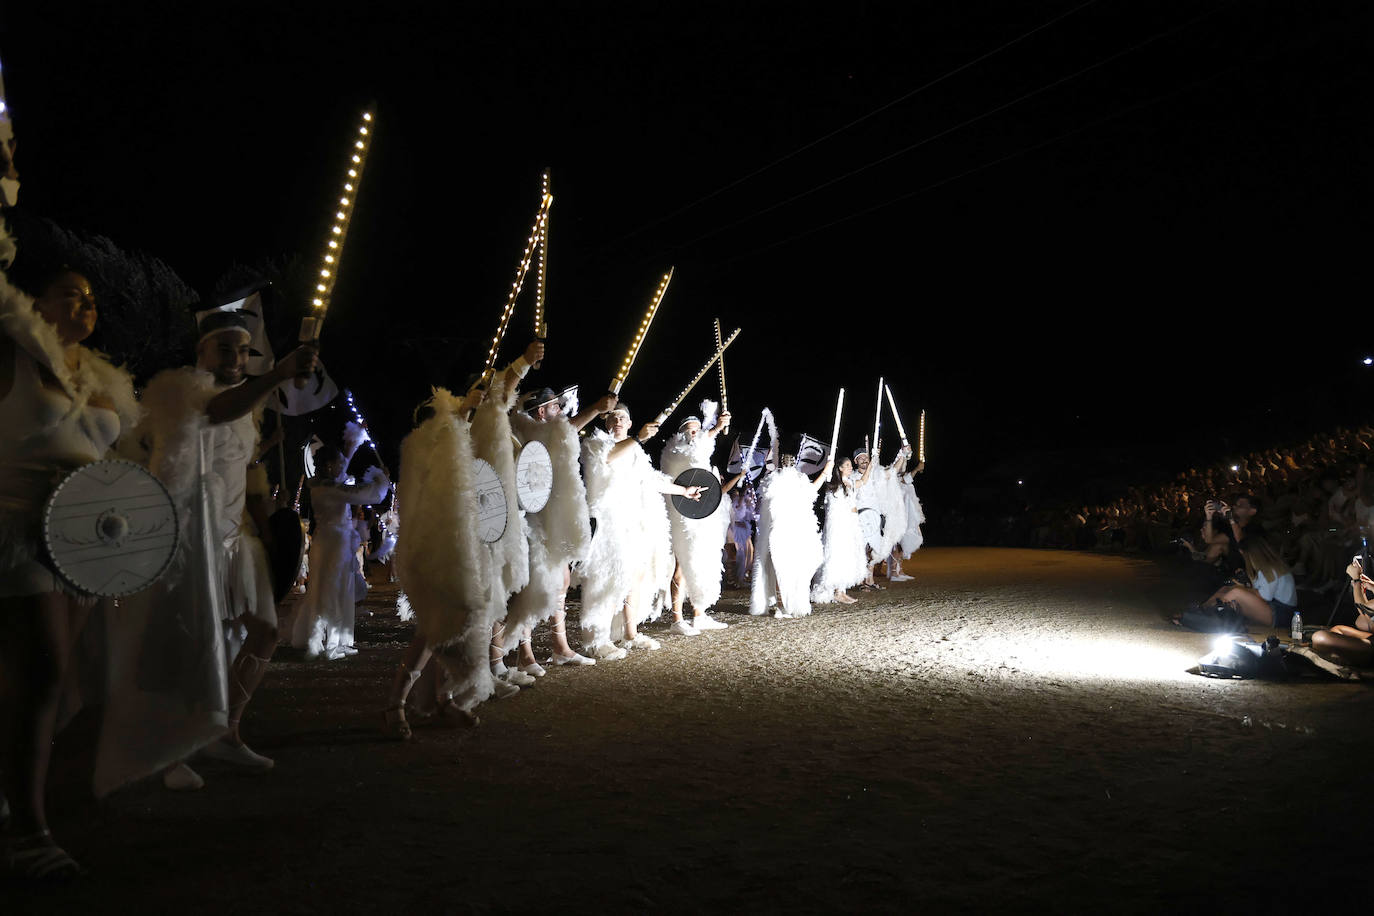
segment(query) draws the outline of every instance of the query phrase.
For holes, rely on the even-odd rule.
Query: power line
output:
[[[875,167],[883,164],[1046,92],[1117,60],[1155,42],[1189,28],[1228,5],[1233,0],[1225,0],[1221,4],[1184,22],[1151,36],[1096,62],[1041,86],[995,107],[909,145],[789,197],[730,223],[702,234],[677,247],[686,248],[713,237]]]
[[[1244,64],[1235,64],[1171,91],[1113,111],[1055,136],[938,180],[922,187],[807,230],[715,263],[710,267],[721,268],[802,239],[897,204],[1012,160],[1047,147],[1139,109],[1153,105],[1212,81],[1239,68]]]
[[[1055,16],[1038,26],[891,100],[859,117],[722,186],[658,218],[643,224],[605,244],[613,245],[642,233],[700,205],[764,173],[806,151],[941,83],[1052,26],[1071,15],[1097,2],[1097,0],[1086,0],[1077,6]]]

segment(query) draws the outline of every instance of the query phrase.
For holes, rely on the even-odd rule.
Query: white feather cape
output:
[[[784,468],[769,476],[761,493],[749,614],[763,615],[774,602],[775,594],[788,614],[801,617],[810,613],[809,593],[812,579],[823,559],[823,549],[813,506],[816,494],[809,479],[796,468]]]

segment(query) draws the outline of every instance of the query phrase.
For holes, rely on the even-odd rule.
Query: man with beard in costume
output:
[[[579,469],[579,432],[593,420],[615,408],[618,400],[614,394],[606,394],[593,405],[571,417],[566,413],[570,406],[567,398],[546,387],[524,397],[521,410],[510,417],[514,434],[522,446],[537,441],[547,448],[554,475],[549,500],[540,511],[526,515],[529,537],[530,563],[530,583],[512,598],[505,623],[505,631],[520,635],[518,668],[523,673],[537,677],[546,673],[534,657],[530,635],[534,626],[551,617],[553,646],[548,665],[593,665],[596,661],[575,651],[567,642],[565,601],[570,582],[570,566],[583,558],[592,539],[586,493]],[[571,408],[576,409],[574,389]]]

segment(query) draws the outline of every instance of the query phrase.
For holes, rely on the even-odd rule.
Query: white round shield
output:
[[[477,520],[479,536],[485,543],[493,543],[499,540],[505,532],[507,523],[507,500],[499,478],[493,467],[483,459],[475,459],[474,478],[474,498],[477,510]]]
[[[89,463],[67,476],[50,495],[43,511],[43,536],[48,555],[57,573],[69,585],[82,593],[103,597],[120,597],[140,591],[152,584],[165,572],[175,553],[179,535],[178,519],[172,499],[161,482],[140,465],[122,459]]]
[[[553,472],[552,463],[547,449],[540,441],[530,441],[522,447],[516,461],[516,487],[517,497],[520,507],[528,513],[537,513],[545,507],[550,498],[553,485]]]
[[[883,518],[877,509],[869,508],[861,508],[858,512],[860,527],[867,545],[875,551],[881,546]]]

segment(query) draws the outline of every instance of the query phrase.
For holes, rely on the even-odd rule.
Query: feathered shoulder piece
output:
[[[137,431],[138,437],[148,450],[148,467],[180,501],[188,499],[198,471],[199,436],[209,425],[206,408],[219,390],[211,373],[191,367],[163,370],[152,378],[144,391],[143,402],[146,414]]]
[[[47,322],[35,308],[33,298],[12,285],[7,278],[0,274],[0,330],[27,354],[45,368],[59,383],[67,395],[79,406],[83,406],[94,396],[111,402],[120,419],[122,430],[129,430],[136,426],[141,416],[139,404],[134,394],[132,379],[128,372],[112,364],[102,353],[80,346],[80,359],[75,370],[68,368],[65,350],[53,326]]]

